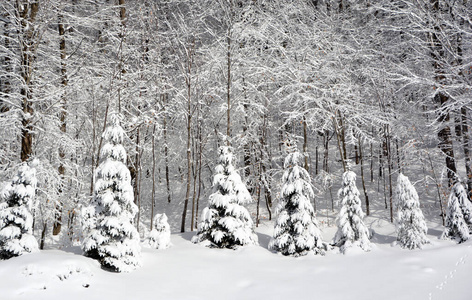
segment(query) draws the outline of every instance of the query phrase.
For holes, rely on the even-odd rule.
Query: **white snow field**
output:
[[[143,266],[130,273],[113,273],[102,270],[98,262],[83,256],[79,247],[60,250],[47,250],[25,255],[0,262],[0,300],[28,299],[104,300],[155,299],[379,299],[448,299],[461,300],[472,299],[472,241],[461,244],[437,238],[442,232],[442,226],[429,222],[428,238],[433,242],[420,250],[405,250],[393,244],[395,237],[393,224],[378,218],[368,217],[364,220],[367,226],[375,231],[372,250],[368,252],[354,249],[343,256],[337,248],[330,251],[324,256],[310,254],[296,258],[272,253],[267,248],[274,224],[270,221],[263,221],[256,230],[259,238],[259,245],[242,247],[235,250],[206,248],[189,242],[195,232],[172,234],[171,238],[173,246],[165,250],[143,248]],[[330,241],[337,227],[324,227],[322,234],[325,241]]]

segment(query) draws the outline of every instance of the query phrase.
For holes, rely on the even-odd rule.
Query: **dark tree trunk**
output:
[[[164,110],[163,119],[163,130],[164,148],[165,170],[166,187],[167,195],[167,199],[168,203],[171,203],[170,181],[169,176],[169,161],[168,154],[167,133],[167,115],[166,110],[167,94],[164,94],[160,97],[162,97]]]
[[[461,108],[462,133],[463,145],[465,160],[465,165],[467,180],[467,186],[469,197],[470,198],[472,194],[472,169],[470,153],[470,143],[468,126],[467,121],[467,111],[465,107]]]
[[[9,22],[5,22],[3,30],[4,38],[4,46],[8,54],[4,58],[3,63],[5,67],[5,76],[3,80],[0,80],[0,93],[2,93],[3,97],[6,101],[0,99],[0,113],[4,113],[9,111],[10,107],[8,100],[10,96],[11,92],[11,77],[12,67],[10,53],[11,55],[10,42],[10,38],[9,33],[10,29]],[[3,17],[8,20],[8,16],[6,13]]]
[[[344,172],[348,171],[347,170],[346,162],[345,153],[343,150],[343,148],[342,143],[343,145],[342,139],[343,139],[341,135],[340,130],[338,127],[336,119],[336,117],[334,117],[333,120],[334,129],[336,134],[337,140],[338,149],[340,154],[340,157],[342,164]]]
[[[447,171],[448,185],[451,187],[454,183],[457,171],[456,168],[453,146],[452,136],[450,126],[446,124],[449,120],[449,113],[444,111],[440,111],[438,119],[439,124],[443,127],[438,131],[438,136],[439,142],[438,146],[445,156],[446,165]],[[435,102],[437,102],[442,109],[445,106],[449,99],[449,97],[440,91],[435,97]]]
[[[392,160],[391,147],[391,139],[389,125],[385,125],[385,134],[386,154],[388,167],[389,193],[390,217],[390,220],[393,224],[393,197],[392,180],[393,164]]]
[[[249,120],[248,119],[248,105],[246,102],[243,106],[245,114],[245,118],[243,126],[243,135],[245,139],[245,141],[243,149],[244,153],[243,152],[244,166],[244,178],[248,186],[248,190],[252,195],[253,191],[253,185],[250,181],[251,171],[250,173],[251,161],[251,148],[249,140],[248,131]]]
[[[319,169],[319,135],[317,135],[315,150],[315,175],[318,175]]]
[[[437,121],[440,127],[437,134],[439,142],[438,146],[445,156],[445,159],[447,171],[448,184],[450,188],[454,184],[456,175],[456,168],[451,129],[449,125],[450,116],[447,110],[447,106],[450,99],[449,95],[439,89],[441,85],[443,85],[446,79],[445,72],[443,68],[446,57],[444,48],[438,36],[442,31],[438,24],[434,24],[430,35],[431,41],[431,55],[435,72],[435,77],[438,91],[435,95],[433,100],[437,107],[438,113]],[[432,12],[434,16],[438,15],[440,10],[440,4],[439,0],[431,0],[432,8]]]
[[[302,120],[303,126],[303,136],[304,140],[303,147],[304,163],[304,167],[309,173],[309,163],[308,159],[309,159],[308,150],[308,146],[307,127],[306,118],[307,117],[303,116],[303,122]]]
[[[329,134],[326,130],[323,135],[324,156],[323,159],[323,169],[325,172],[329,172]]]
[[[460,112],[460,124],[463,148],[465,159],[465,165],[467,180],[466,182],[469,199],[471,199],[472,193],[472,170],[470,148],[470,142],[468,121],[468,115],[466,107],[461,107]],[[459,76],[464,76],[463,67],[463,43],[462,32],[457,33],[457,48],[458,64],[460,68]],[[463,27],[465,22],[463,18],[459,16],[460,20],[459,21],[461,27]]]
[[[198,150],[199,155],[198,159],[199,163],[198,174],[198,192],[196,200],[196,202],[195,223],[198,224],[199,204],[200,197],[201,195],[202,183],[201,176],[203,165],[202,159],[203,157],[203,153],[202,128],[203,124],[202,123],[202,119],[199,119],[198,134],[199,135],[198,144],[199,152]]]
[[[187,124],[187,175],[186,194],[184,202],[184,206],[182,216],[181,228],[181,232],[185,232],[185,224],[186,218],[189,199],[190,195],[191,181],[192,176],[191,175],[191,167],[192,167],[190,143],[191,143],[191,108],[190,95],[188,99]]]
[[[369,216],[370,214],[370,207],[368,194],[366,188],[364,174],[363,158],[362,145],[360,140],[360,138],[358,143],[359,145],[358,150],[359,148],[359,155],[361,171],[362,184],[365,197],[366,209],[366,215]]]
[[[47,229],[47,223],[45,223],[47,222],[43,223],[43,227],[41,233],[40,243],[39,248],[41,250],[43,250],[45,245],[45,241]]]
[[[67,52],[66,51],[66,45],[64,23],[63,16],[59,13],[58,20],[59,46],[61,62],[61,83],[64,90],[62,94],[61,100],[60,113],[60,131],[65,135],[67,131],[66,122],[67,111],[67,107],[66,88],[68,84],[66,61]],[[62,208],[63,204],[61,202],[56,205],[55,212],[55,218],[53,226],[53,235],[57,235],[60,233],[62,225]],[[62,195],[64,184],[65,168],[64,164],[65,154],[62,144],[59,147],[59,154],[60,164],[58,168],[59,175],[61,178],[61,186],[59,191]]]
[[[118,93],[118,112],[120,113],[122,112],[121,93],[122,84],[121,81],[122,77],[126,72],[124,64],[124,55],[123,51],[125,40],[126,18],[126,13],[125,0],[118,0],[118,2],[120,10],[120,21],[121,21],[119,37],[120,44],[119,47],[119,69],[120,71],[118,75],[120,83],[119,82]]]
[[[227,138],[226,143],[229,147],[230,146],[231,126],[231,34],[232,33],[228,32],[227,39],[227,87],[226,85],[227,91],[227,127],[226,134]]]
[[[152,186],[151,203],[150,230],[152,230],[154,225],[153,222],[155,212],[156,200],[155,202],[156,186],[155,174],[156,170],[156,162],[155,147],[155,143],[156,125],[153,126],[152,141],[151,139],[152,147]]]
[[[34,113],[32,99],[32,78],[34,69],[35,51],[38,37],[35,31],[36,26],[34,25],[39,8],[39,1],[32,2],[28,1],[16,1],[15,4],[16,17],[19,23],[20,39],[20,74],[23,82],[20,89],[20,93],[22,97],[22,113],[21,146],[21,161],[27,161],[32,154],[33,130],[31,119]]]
[[[181,228],[181,232],[185,232],[185,228],[186,218],[188,206],[190,195],[192,175],[191,173],[192,169],[191,144],[192,115],[192,98],[191,100],[192,92],[192,79],[193,57],[194,52],[195,48],[195,38],[192,43],[186,51],[186,60],[187,58],[185,74],[186,78],[187,98],[187,151],[186,149],[187,157],[187,175],[186,194],[184,202],[184,206],[182,216]]]
[[[140,141],[140,127],[139,125],[136,129],[136,146],[135,151],[136,151],[135,155],[134,174],[133,188],[134,190],[134,201],[137,206],[138,206],[137,219],[137,223],[136,225],[139,233],[140,215],[141,209],[140,194],[141,168],[141,164]]]
[[[370,181],[373,182],[374,180],[374,164],[373,149],[373,145],[374,144],[370,143]]]

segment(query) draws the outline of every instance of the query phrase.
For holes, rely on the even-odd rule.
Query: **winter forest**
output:
[[[143,289],[142,299],[150,299],[155,277],[163,281],[161,299],[257,299],[261,297],[314,299],[306,291],[319,279],[319,295],[331,300],[350,296],[396,299],[469,299],[466,279],[472,275],[467,256],[472,257],[472,140],[472,1],[461,0],[1,0],[0,13],[0,278],[12,277],[0,286],[7,299],[46,299],[72,291],[80,298],[99,299],[106,288],[128,284]],[[407,287],[401,293],[393,285],[387,293],[376,288],[383,283],[374,274]],[[211,294],[200,286],[212,278],[216,282],[207,289],[221,295]],[[355,278],[365,274],[374,288]],[[133,297],[118,289],[116,299]],[[285,277],[277,272],[300,278],[280,283]],[[341,280],[343,289],[327,288]],[[185,294],[182,283],[194,291]],[[265,277],[267,287],[256,284]]]

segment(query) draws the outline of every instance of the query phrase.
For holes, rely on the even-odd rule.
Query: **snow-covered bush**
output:
[[[33,229],[33,218],[31,211],[34,205],[34,201],[37,183],[35,165],[39,162],[33,161],[29,165],[25,163],[20,166],[18,173],[9,184],[5,186],[1,193],[2,204],[0,202],[0,259],[7,259],[24,254],[38,251],[38,243],[32,233]]]
[[[419,198],[416,190],[407,177],[400,173],[397,180],[397,185],[395,190],[394,199],[395,206],[397,211],[395,221],[397,233],[397,241],[401,247],[410,249],[421,248],[425,244],[430,242],[426,236],[427,232],[427,227],[425,219],[420,207]]]
[[[145,245],[151,248],[160,249],[164,249],[169,248],[171,244],[170,240],[171,234],[170,227],[167,221],[167,217],[165,213],[163,214],[156,214],[153,220],[153,227],[154,227],[145,241]]]
[[[314,193],[310,181],[310,174],[298,164],[303,157],[298,150],[295,149],[290,152],[285,159],[284,164],[285,171],[282,180],[283,185],[281,191],[281,195],[276,210],[277,217],[274,228],[274,235],[269,244],[269,249],[282,253],[284,255],[292,255],[296,256],[303,255],[312,250],[316,253],[323,253],[323,245],[320,231],[315,217],[315,213],[311,201],[314,197]]]
[[[472,225],[472,205],[467,197],[467,193],[461,182],[457,182],[452,188],[448,199],[445,229],[442,236],[444,238],[455,239],[459,243],[466,241],[470,238],[470,234]]]
[[[336,222],[338,229],[333,240],[332,244],[339,247],[342,253],[353,246],[357,246],[365,251],[369,251],[371,248],[369,231],[363,221],[364,215],[361,206],[360,194],[356,186],[356,175],[353,171],[347,170],[342,177],[342,186],[338,193],[338,196],[342,202],[340,211],[336,220]]]
[[[206,242],[212,247],[225,248],[232,248],[239,246],[253,244],[257,244],[257,236],[254,231],[254,227],[253,222],[247,209],[242,205],[251,202],[251,197],[245,185],[242,183],[241,178],[234,168],[233,163],[233,153],[230,147],[223,146],[218,149],[219,159],[218,164],[215,169],[215,173],[213,181],[213,186],[214,192],[209,198],[209,205],[202,211],[201,220],[198,226],[198,230],[197,235],[192,238],[192,242],[197,243]]]
[[[94,191],[94,197],[91,204],[82,211],[83,221],[83,229],[86,235],[82,246],[86,256],[98,259],[104,269],[120,272],[129,272],[141,264],[140,260],[141,252],[139,234],[134,226],[133,221],[138,209],[133,200],[134,198],[130,172],[125,164],[126,158],[126,152],[122,144],[125,133],[119,123],[118,115],[112,115],[112,121],[103,134],[106,143],[102,149],[101,154],[104,159],[97,169]]]

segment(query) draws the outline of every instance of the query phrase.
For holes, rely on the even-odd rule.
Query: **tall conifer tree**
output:
[[[356,186],[356,175],[353,171],[349,170],[342,175],[342,187],[337,194],[342,202],[342,206],[336,221],[338,229],[333,240],[333,244],[339,247],[344,254],[348,249],[354,246],[358,246],[365,251],[369,251],[371,247],[369,230],[363,222],[364,214],[361,207],[361,201],[359,197],[360,194]]]
[[[205,242],[210,246],[220,248],[232,248],[245,245],[256,244],[258,240],[254,230],[253,222],[248,210],[242,205],[251,202],[251,197],[246,187],[242,182],[240,176],[235,169],[233,163],[234,158],[231,147],[223,146],[218,149],[219,158],[213,181],[213,186],[214,192],[209,198],[209,205],[202,211],[201,222],[199,223],[197,235],[191,241],[195,243]]]
[[[112,122],[105,130],[103,136],[106,142],[101,153],[104,159],[97,169],[96,176],[94,198],[90,206],[84,210],[85,221],[84,226],[87,236],[83,244],[84,255],[98,259],[104,269],[120,272],[128,272],[140,265],[140,256],[141,252],[139,234],[134,226],[133,221],[138,209],[134,201],[130,173],[126,165],[126,152],[122,144],[125,134],[119,123],[119,115],[112,115]]]
[[[18,173],[8,185],[2,190],[1,197],[4,202],[0,203],[0,259],[7,259],[27,253],[38,251],[38,244],[33,235],[33,218],[31,211],[34,205],[34,201],[37,183],[35,166],[38,161],[34,161],[29,164],[23,163],[19,169]]]
[[[401,247],[410,249],[421,248],[425,244],[430,242],[426,236],[427,232],[427,227],[425,219],[420,207],[419,198],[416,190],[407,177],[400,173],[397,180],[397,184],[394,196],[394,201],[397,211],[395,221],[396,221],[397,239],[398,242]]]
[[[461,182],[456,182],[453,186],[450,193],[447,206],[447,211],[445,229],[442,236],[444,238],[454,239],[459,243],[465,242],[469,239],[472,225],[472,205],[467,197],[467,193]]]
[[[323,252],[321,233],[319,229],[311,201],[314,197],[310,176],[306,169],[301,166],[303,157],[297,149],[293,148],[288,148],[289,152],[284,163],[285,172],[282,178],[282,184],[281,196],[276,210],[277,216],[274,231],[274,235],[269,245],[269,248],[285,255],[295,255],[293,256],[305,255],[308,251]]]

